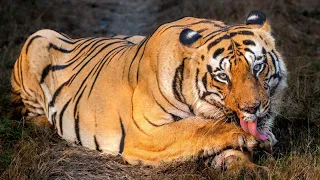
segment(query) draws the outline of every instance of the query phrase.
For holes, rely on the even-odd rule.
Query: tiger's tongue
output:
[[[257,129],[257,120],[256,120],[252,122],[248,122],[244,121],[241,117],[240,120],[240,124],[242,129],[246,132],[251,134],[258,139],[262,140],[263,141],[267,140],[267,133],[265,132],[259,132]]]

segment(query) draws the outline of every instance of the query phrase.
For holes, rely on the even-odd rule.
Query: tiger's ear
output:
[[[257,10],[255,10],[250,13],[249,14],[246,20],[246,25],[253,26],[251,27],[262,29],[266,31],[271,31],[271,28],[268,22],[267,21],[266,15],[262,12]]]
[[[179,37],[179,40],[182,45],[189,47],[195,47],[200,46],[200,40],[202,37],[199,33],[191,29],[187,28],[186,28],[182,30]]]

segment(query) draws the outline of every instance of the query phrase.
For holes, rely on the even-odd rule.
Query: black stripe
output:
[[[87,86],[85,86],[79,96],[75,104],[74,109],[74,110],[75,128],[74,126],[76,135],[77,141],[78,144],[79,142],[79,145],[82,145],[80,134],[80,129],[79,124],[80,120],[79,115],[78,106],[81,98]]]
[[[50,70],[53,68],[51,67],[53,66],[50,65],[46,66],[42,73],[41,77],[40,84],[43,83]]]
[[[212,67],[211,65],[207,65],[207,69],[210,74],[213,72]]]
[[[61,91],[63,87],[67,85],[69,82],[69,80],[65,82],[54,92],[53,97],[50,103],[49,102],[49,106],[53,107],[57,98]]]
[[[62,126],[63,116],[65,111],[69,104],[71,100],[71,98],[63,107],[60,113],[59,122],[60,132],[62,136],[63,134],[63,130]]]
[[[224,48],[220,48],[218,49],[214,52],[213,57],[214,59],[218,56],[224,52]]]
[[[268,51],[269,57],[270,55],[274,68],[276,74],[277,71],[276,62],[274,61],[276,61],[273,55],[269,52]]]
[[[240,26],[238,27],[232,28],[232,30],[243,29],[252,29],[246,26]],[[237,25],[231,25],[234,26],[239,26]]]
[[[41,38],[43,36],[37,35],[33,37],[32,37],[30,41],[28,43],[26,47],[26,55],[28,52],[29,47],[33,41],[34,40],[38,38]]]
[[[208,45],[208,50],[209,50],[214,46],[221,42],[221,41],[225,39],[229,39],[233,37],[233,36],[240,35],[254,35],[254,33],[250,31],[239,31],[235,32],[231,32],[228,36],[228,34],[223,35],[223,36],[218,38],[212,42]],[[237,47],[239,45],[240,47],[240,44],[237,43]],[[212,38],[211,36],[210,40]],[[207,39],[206,43],[208,41]]]
[[[267,52],[266,51],[264,47],[262,49],[262,54],[265,55],[266,55]]]
[[[221,99],[222,99],[219,93],[206,91],[202,93],[204,94],[201,96],[201,99],[204,99],[208,96],[213,94],[217,96]],[[210,104],[211,104],[211,103],[210,102]]]
[[[101,152],[101,150],[98,142],[96,138],[96,135],[94,135],[94,140],[96,148],[97,151]]]
[[[103,65],[99,68],[100,65],[105,63],[102,63],[108,55],[114,51],[115,49],[120,48],[118,47],[108,52],[100,61],[96,63],[94,67],[92,68],[90,72],[82,82],[79,88],[79,89],[75,95],[76,97],[77,95],[91,74],[93,73],[92,77],[98,70],[99,69],[99,72],[95,78],[95,80],[93,82],[90,90],[88,96],[89,97],[93,88],[93,87]],[[92,60],[92,58],[86,62],[77,73],[72,76],[69,80],[71,82],[73,81],[80,72],[86,65],[88,63]],[[94,73],[94,69],[96,69],[95,71]],[[98,67],[97,69],[95,68]],[[119,46],[121,47],[123,46]]]
[[[241,35],[253,35],[255,34],[251,31],[247,31],[246,30],[242,31],[237,31],[236,34]]]
[[[97,44],[102,41],[104,40],[99,40],[95,42],[94,42],[92,46],[90,48],[86,49],[85,59],[84,57],[72,70],[74,70],[78,67],[86,60],[87,60],[92,53],[94,53],[95,50],[99,47],[105,44],[102,43],[98,45]],[[109,46],[109,44],[107,44],[107,45],[103,47],[88,60],[87,62],[91,60],[97,56],[100,52]]]
[[[229,39],[233,37],[233,36],[240,35],[254,35],[254,33],[250,31],[239,31],[235,32],[231,32],[230,35],[226,34],[223,36],[219,38],[218,38],[212,42],[208,45],[208,50],[209,50],[214,46],[219,43],[223,40],[225,39]]]
[[[89,44],[86,45],[80,50],[79,51],[74,57],[67,61],[66,60],[67,64],[69,62],[71,63],[64,65],[55,65],[52,67],[52,71],[61,70],[62,70],[71,65],[78,60],[76,58],[81,52],[83,56],[84,53],[85,55],[85,53],[84,49],[86,48],[95,41],[92,41],[90,40],[97,39],[95,38],[90,38],[92,39],[88,39],[84,42],[83,42],[75,47],[73,50],[75,50],[79,47],[83,45],[85,43],[89,41],[90,41],[91,41]],[[104,39],[102,40],[106,40],[108,39]]]
[[[68,63],[74,60],[80,53],[84,52],[84,50],[94,42],[98,39],[94,38],[90,38],[88,39],[87,39],[83,42],[77,45],[74,49],[75,50],[82,46],[82,45],[87,44],[83,47],[81,48],[77,54],[72,57],[74,58],[69,59],[71,60],[65,61]],[[91,41],[90,43],[86,44],[88,42]]]
[[[119,149],[119,154],[122,154],[124,150],[125,137],[126,135],[122,121],[121,117],[120,119],[120,123],[122,135],[121,137]]]
[[[100,73],[106,62],[108,62],[106,66],[108,66],[108,65],[114,57],[114,56],[118,54],[121,50],[126,49],[126,45],[122,45],[124,46],[120,46],[115,48],[107,53],[107,54],[100,62],[100,63],[96,69],[92,76],[94,76],[96,74],[94,81],[92,83],[90,90],[88,94],[88,98],[90,96],[94,86],[95,86],[96,81],[99,76]],[[118,51],[117,51],[112,54],[109,53],[111,53],[116,50],[120,48],[123,48]],[[105,58],[110,54],[110,55],[105,61]],[[92,73],[90,71],[90,74],[88,76]]]
[[[127,36],[121,39],[125,40],[134,36],[135,35],[129,35],[131,36]]]
[[[183,90],[182,83],[184,79],[184,75],[183,77],[184,71],[184,63],[186,59],[185,57],[182,61],[181,65],[176,69],[172,84],[173,91],[175,98],[181,102],[185,103],[186,100],[185,99],[183,95]]]
[[[213,87],[219,90],[220,90],[222,89],[218,86],[214,85],[212,85]]]
[[[175,122],[176,121],[182,120],[182,118],[173,114],[169,113],[173,118]]]
[[[243,40],[243,44],[245,45],[249,45],[256,46],[255,42],[254,42],[251,40]]]
[[[142,42],[139,43],[141,44],[139,44],[135,54],[133,57],[128,70],[128,82],[130,82],[130,72],[132,65],[136,58],[140,50],[145,43],[147,39],[146,37]]]
[[[198,95],[200,95],[200,88],[198,86],[198,78],[199,74],[199,70],[197,67],[196,72],[195,81],[197,92],[198,90]]]
[[[270,51],[275,55],[276,59],[277,62],[279,58],[278,57],[274,50]]]
[[[207,30],[207,28],[204,28],[196,31],[199,33],[201,33]]]
[[[70,62],[71,61],[76,57],[82,52],[83,52],[84,49],[94,42],[98,42],[106,40],[108,40],[111,38],[90,38],[88,39],[87,39],[83,42],[79,44],[72,49],[71,50],[63,49],[62,48],[55,45],[51,43],[49,45],[48,49],[53,48],[56,50],[66,53],[70,53],[76,50],[84,44],[90,40],[91,42],[84,47],[71,59],[66,62]],[[82,40],[83,39],[79,39],[78,41],[77,39],[77,42]],[[91,40],[94,40],[92,41]]]
[[[57,37],[58,39],[68,44],[75,44],[80,40],[76,41],[69,41],[72,39],[67,40],[59,37]]]
[[[220,69],[225,70],[222,66],[222,64],[224,60],[225,59],[227,58],[222,58],[219,63],[219,65]],[[230,62],[230,64],[231,64],[231,63]]]
[[[74,143],[81,145],[82,147],[82,144],[80,135],[79,120],[80,122],[78,111],[75,117],[74,116],[75,122],[75,130],[77,141]]]
[[[226,34],[227,35],[223,35],[223,36],[218,38],[209,44],[207,48],[209,50],[214,46],[221,42],[222,40],[226,39],[230,39],[231,37],[230,36]]]
[[[202,79],[202,82],[206,91],[207,91],[207,72],[206,72]]]
[[[158,74],[159,73],[156,74],[157,78],[157,86],[162,97],[173,107],[181,111],[185,112],[187,111],[182,110],[174,105],[168,100],[166,96],[164,96],[163,92],[161,90],[158,79],[159,79]]]
[[[140,57],[139,61],[138,62],[138,66],[136,76],[136,81],[138,85],[139,75],[140,63],[142,59],[142,58],[144,55],[145,49],[150,38],[151,37],[147,38],[147,40],[146,40],[144,48],[141,56]]]
[[[166,113],[170,115],[171,115],[171,116],[174,121],[178,121],[182,119],[182,118],[171,113],[170,113],[163,107],[161,105],[156,99],[152,93],[154,100],[159,107]]]
[[[159,73],[156,74],[157,78],[157,86],[159,90],[160,93],[165,100],[172,106],[177,109],[184,112],[187,112],[179,108],[174,105],[168,100],[166,96],[164,96],[163,92],[161,90],[158,79],[159,79],[158,74]],[[178,120],[180,118],[179,116]],[[175,116],[174,114],[173,116]]]
[[[208,38],[208,37],[212,35],[215,36],[222,33],[223,32],[227,32],[230,28],[230,26],[225,26],[220,29],[215,30],[210,33],[206,34],[204,37],[204,38]],[[207,40],[207,41],[213,38],[211,37],[208,39]]]
[[[211,40],[212,39],[216,37],[218,37],[216,36],[223,34],[221,33],[226,31],[220,30],[216,31],[213,32],[217,33],[213,35],[204,42],[204,44]]]
[[[100,42],[104,40],[98,40],[100,41],[96,41],[88,50],[92,52],[86,52],[90,54],[86,54],[86,57],[73,68],[73,70],[77,68],[83,62],[99,47],[102,45],[104,45],[106,46],[104,46],[96,53],[88,60],[87,61],[82,67],[81,69],[85,66],[93,59],[105,49],[110,46],[117,43],[124,42],[122,41],[115,41],[108,44],[102,44],[104,43],[97,45],[99,46],[93,47],[96,45]]]
[[[143,131],[137,123],[133,117],[134,126],[135,125],[138,129],[138,130],[142,132],[143,134],[148,135],[145,131]]]
[[[244,52],[245,51],[252,53],[254,55],[256,54],[249,48],[244,48]]]
[[[167,27],[160,31],[163,31],[160,33],[159,31],[159,35],[160,35],[166,31],[167,30],[171,28],[178,27],[188,27],[199,24],[203,23],[208,24],[212,24],[216,27],[224,28],[222,27],[225,27],[218,24],[215,23],[215,22],[208,20],[203,20],[193,23],[189,24],[177,25],[172,25]]]
[[[62,36],[70,40],[72,40],[72,38],[71,38],[65,34],[57,31],[54,32],[56,32]]]
[[[51,115],[52,123],[53,127],[56,128],[56,116],[57,112],[55,112]]]
[[[87,61],[87,62],[83,64],[81,68],[77,71],[78,72],[74,74],[74,78],[71,80],[71,84],[73,81],[77,76],[83,69],[85,67],[86,67],[87,64],[98,54],[104,49],[113,44],[118,43],[118,41],[115,42],[113,42],[108,44],[100,49],[99,52],[96,53],[94,57],[92,57],[88,60]],[[108,52],[108,53],[105,57],[113,51],[114,49],[113,50]]]
[[[162,126],[163,125],[159,125],[155,124],[148,119],[145,115],[143,115],[146,121],[153,126],[158,127]]]
[[[235,45],[237,48],[241,46],[241,44],[237,43],[239,42],[233,41]]]
[[[51,47],[52,48],[58,51],[65,53],[69,53],[73,52],[73,49],[69,50],[65,49],[62,48],[57,46],[57,45],[50,43],[49,42],[48,51]]]

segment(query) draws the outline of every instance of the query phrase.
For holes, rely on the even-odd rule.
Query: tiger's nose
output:
[[[251,104],[247,103],[239,104],[239,109],[242,111],[244,111],[251,114],[255,114],[259,107],[261,103],[259,100],[257,100],[253,103],[249,103]]]

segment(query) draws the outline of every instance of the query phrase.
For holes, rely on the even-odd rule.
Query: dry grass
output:
[[[29,0],[0,0],[0,123],[0,174],[3,179],[225,179],[229,178],[238,179],[320,179],[320,154],[319,150],[320,144],[319,132],[320,128],[320,37],[319,32],[320,18],[320,1],[312,0],[301,1],[297,0],[271,0],[262,2],[243,0],[231,1],[187,0],[181,1],[169,0],[163,1],[159,0],[141,1],[110,0],[102,3],[97,0],[55,0],[51,1]],[[254,160],[259,164],[269,168],[268,172],[262,171],[240,170],[234,174],[228,174],[224,172],[216,172],[211,168],[205,165],[202,160],[173,164],[164,165],[158,168],[143,167],[124,164],[120,157],[112,157],[69,144],[57,136],[51,129],[37,129],[11,117],[10,92],[9,80],[12,67],[22,45],[27,36],[39,29],[46,28],[54,29],[68,34],[72,37],[97,36],[105,36],[117,33],[122,34],[148,34],[161,24],[186,16],[202,17],[222,20],[228,23],[236,23],[243,22],[247,14],[254,9],[260,9],[266,13],[271,22],[278,47],[285,58],[290,72],[289,81],[289,86],[286,96],[283,110],[279,115],[276,121],[275,133],[279,141],[271,155],[265,152],[256,152]]]

